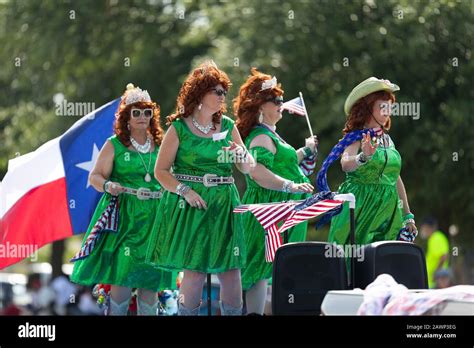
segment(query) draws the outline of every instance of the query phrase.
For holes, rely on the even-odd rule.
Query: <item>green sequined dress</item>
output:
[[[159,268],[170,270],[189,270],[207,273],[219,273],[234,269],[240,269],[245,264],[246,254],[243,233],[239,215],[233,213],[233,209],[240,204],[240,198],[235,184],[225,184],[212,187],[205,187],[202,183],[182,181],[200,195],[207,204],[207,210],[192,207],[179,195],[166,191],[162,199],[162,204],[160,212],[161,218],[156,221],[154,228],[155,232],[154,237],[149,244],[147,255],[147,262]],[[172,123],[177,133],[179,140],[179,145],[173,166],[173,173],[198,176],[203,176],[207,174],[214,174],[227,177],[232,175],[233,163],[226,161],[222,147],[227,147],[232,139],[232,131],[235,123],[229,118],[223,115],[221,122],[221,133],[228,132],[223,139],[215,141],[211,138],[202,137],[193,133],[182,119],[177,119]]]
[[[89,256],[75,262],[71,278],[72,282],[90,286],[100,283],[135,288],[143,288],[155,291],[176,288],[176,274],[159,270],[145,263],[146,248],[152,235],[152,227],[155,222],[155,214],[160,204],[160,199],[139,200],[136,196],[122,193],[119,197],[119,211],[118,228],[117,232],[104,231]],[[160,186],[157,180],[152,177],[151,182],[146,182],[144,178],[146,171],[138,153],[127,148],[116,136],[111,136],[110,140],[114,147],[114,164],[109,180],[120,183],[122,186],[137,189],[141,187],[148,188],[152,191],[160,191]],[[108,205],[112,196],[106,192],[99,201],[84,238],[84,242],[99,218]],[[155,161],[159,150],[157,145],[151,155],[151,169]],[[149,154],[141,154],[148,165]]]
[[[379,146],[370,161],[366,164],[361,166],[354,171],[346,173],[346,179],[338,189],[338,193],[353,193],[356,198],[355,218],[356,224],[356,233],[355,240],[357,245],[363,245],[378,241],[395,240],[403,224],[402,217],[401,202],[398,195],[397,182],[401,169],[401,157],[390,137],[388,137],[389,142],[387,147]],[[343,211],[332,219],[329,235],[329,242],[335,242],[339,244],[349,244],[349,210],[348,203],[344,203]]]

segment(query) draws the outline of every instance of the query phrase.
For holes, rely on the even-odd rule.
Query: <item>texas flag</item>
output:
[[[88,176],[94,165],[100,149],[113,132],[114,115],[121,100],[117,99],[84,116],[62,135],[45,143],[35,151],[13,159],[9,161],[8,170],[0,186],[0,270],[29,256],[24,254],[28,249],[32,252],[48,243],[66,238],[86,231],[100,195],[88,182]]]

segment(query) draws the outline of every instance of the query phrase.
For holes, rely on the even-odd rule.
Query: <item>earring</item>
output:
[[[259,123],[262,123],[263,121],[263,114],[261,111],[258,118]]]
[[[127,129],[130,130],[130,123],[127,123]]]
[[[198,110],[201,110],[202,108],[202,104],[201,102],[198,106]]]

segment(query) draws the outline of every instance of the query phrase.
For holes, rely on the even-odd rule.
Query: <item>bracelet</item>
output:
[[[182,183],[179,183],[176,188],[176,194],[183,197],[191,190],[191,187]]]
[[[361,152],[355,157],[355,161],[358,167],[359,167],[367,163],[372,159],[372,156],[368,156],[366,155],[362,152]]]
[[[103,190],[104,192],[109,193],[107,189],[108,185],[108,183],[112,182],[109,180],[105,180],[103,184]]]
[[[312,155],[313,152],[312,151],[309,147],[306,146],[301,149],[303,149],[304,157],[308,157],[308,156]]]
[[[294,183],[294,182],[289,180],[285,180],[282,186],[282,191],[284,192],[291,193],[291,187]]]
[[[413,213],[407,213],[403,218],[404,222],[405,221],[408,219],[414,219],[415,217]]]
[[[403,223],[405,226],[410,223],[415,225],[415,220],[412,218],[411,218],[404,220],[404,223]]]
[[[246,148],[244,148],[243,153],[237,154],[237,157],[239,161],[245,161],[247,159],[248,151]]]

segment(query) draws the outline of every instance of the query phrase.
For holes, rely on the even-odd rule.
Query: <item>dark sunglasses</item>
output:
[[[151,118],[153,115],[153,109],[149,108],[145,109],[141,109],[133,108],[131,110],[131,116],[134,118],[139,118],[142,114],[147,118]]]
[[[225,96],[227,95],[227,91],[223,89],[212,88],[214,89],[211,90],[218,96]]]
[[[275,105],[280,106],[282,105],[284,101],[282,96],[278,96],[276,97],[267,99],[266,101],[269,102],[273,102]]]

